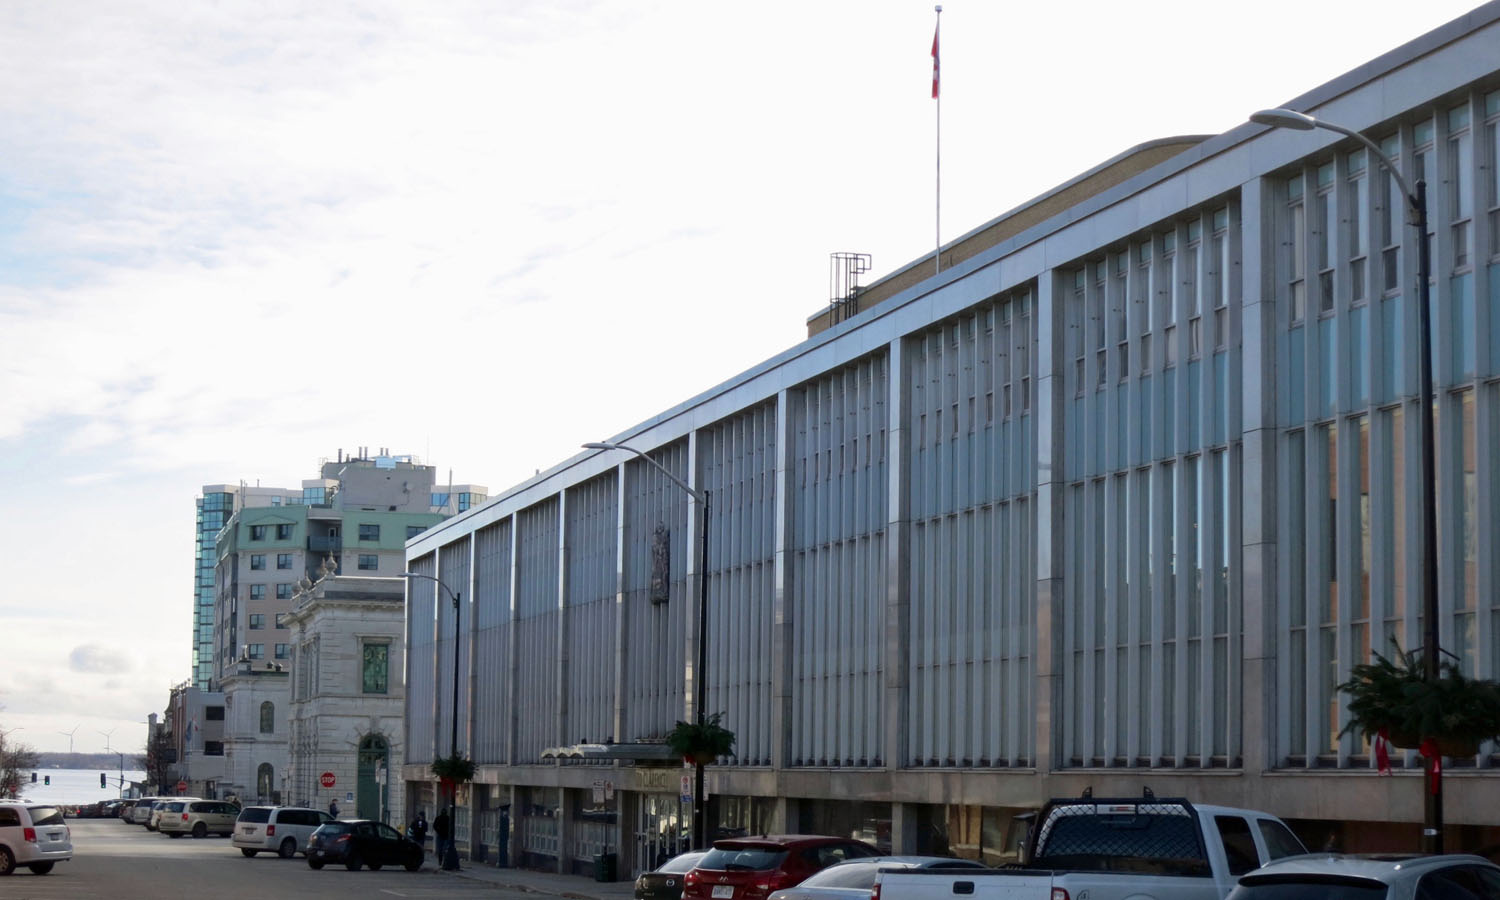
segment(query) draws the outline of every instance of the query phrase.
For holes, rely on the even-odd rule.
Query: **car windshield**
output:
[[[238,818],[238,822],[257,823],[265,823],[269,821],[271,809],[266,807],[253,807],[242,810]]]
[[[316,829],[316,834],[323,835],[331,835],[347,833],[351,831],[353,827],[352,823],[342,822],[324,824]]]
[[[733,846],[721,848],[716,846],[706,854],[696,867],[713,870],[768,870],[778,868],[787,857],[788,851],[766,847],[747,847]]]
[[[61,810],[51,806],[35,806],[27,807],[34,826],[66,824]]]
[[[657,870],[662,873],[673,874],[686,873],[697,865],[704,856],[702,852],[683,853],[669,860]]]

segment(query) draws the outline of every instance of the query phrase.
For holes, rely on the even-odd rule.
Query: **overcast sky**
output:
[[[390,447],[497,492],[804,339],[806,319],[827,302],[830,251],[872,253],[874,279],[930,251],[934,242],[934,103],[930,97],[933,4],[885,0],[731,3],[628,0],[187,3],[8,0],[0,4],[0,726],[37,750],[90,750],[142,748],[146,714],[163,710],[170,685],[189,678],[195,496],[214,481],[295,486],[341,448]],[[1025,4],[951,0],[942,15],[942,235],[949,240],[1135,144],[1167,135],[1222,132],[1469,10],[1470,1],[1212,4],[1197,0]]]

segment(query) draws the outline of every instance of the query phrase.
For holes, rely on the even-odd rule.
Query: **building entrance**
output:
[[[388,762],[388,745],[385,739],[379,735],[369,735],[360,741],[358,756],[358,766],[356,786],[356,817],[381,821],[388,821],[388,805],[384,799],[384,786],[376,777],[377,770],[386,769]]]
[[[679,796],[672,794],[641,794],[637,804],[635,852],[632,864],[632,877],[653,870],[690,846],[691,840],[691,804],[681,802]]]

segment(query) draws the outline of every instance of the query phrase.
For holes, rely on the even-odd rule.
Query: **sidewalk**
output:
[[[586,877],[500,867],[464,860],[458,872],[448,872],[438,869],[439,874],[485,882],[506,889],[569,898],[573,900],[630,900],[634,892],[633,881],[598,882]]]

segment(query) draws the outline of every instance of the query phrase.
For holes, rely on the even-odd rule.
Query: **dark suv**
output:
[[[684,880],[683,900],[763,900],[776,890],[793,886],[823,868],[847,860],[877,856],[880,852],[870,844],[847,838],[810,835],[768,835],[764,836],[719,840]]]
[[[356,871],[364,865],[375,871],[387,864],[404,866],[409,871],[417,871],[422,865],[424,852],[422,846],[404,838],[391,826],[376,821],[355,819],[335,821],[324,824],[314,831],[307,844],[306,854],[308,865],[314,869],[321,869],[325,864],[342,863],[349,871]]]

